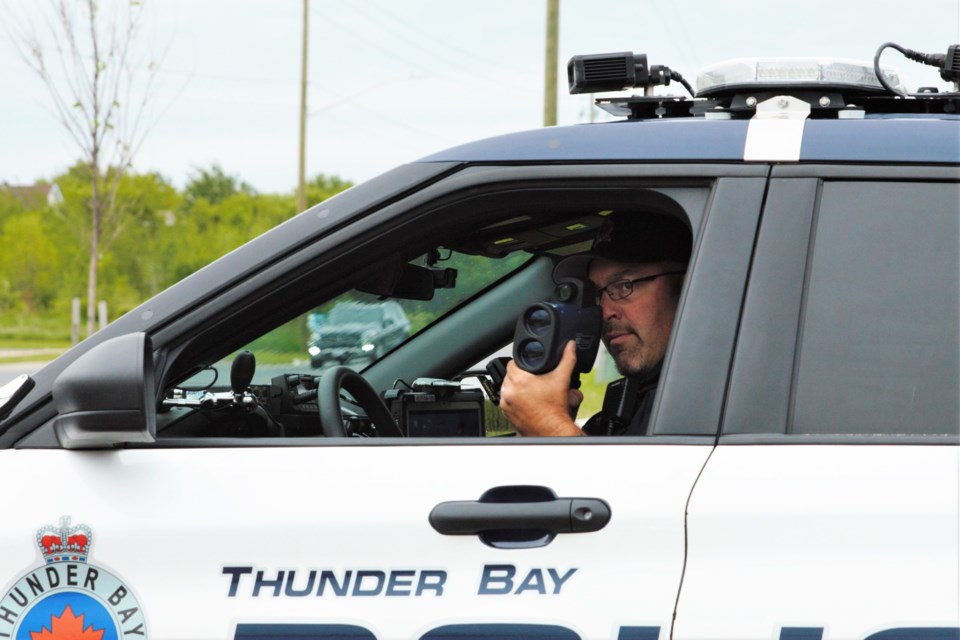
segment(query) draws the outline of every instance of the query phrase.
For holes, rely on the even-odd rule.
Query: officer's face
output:
[[[621,375],[643,375],[663,360],[671,332],[679,296],[679,275],[672,275],[634,284],[632,293],[625,298],[613,301],[605,293],[600,302],[603,315],[603,342],[614,359]],[[645,263],[625,263],[598,258],[591,261],[588,276],[598,289],[619,281],[635,279],[669,271],[682,270],[686,267],[681,263],[669,262]]]

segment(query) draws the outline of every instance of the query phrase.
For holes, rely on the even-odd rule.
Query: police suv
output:
[[[0,421],[0,639],[431,639],[513,638],[631,640],[955,640],[960,637],[960,119],[960,46],[932,56],[885,44],[940,69],[951,90],[906,93],[892,67],[842,60],[739,60],[713,66],[699,75],[695,92],[677,72],[630,53],[575,57],[568,68],[574,93],[644,87],[643,95],[598,100],[621,121],[532,131],[466,144],[394,170],[307,210],[151,299],[36,373],[4,388]],[[530,306],[556,297],[553,268],[560,259],[589,248],[611,216],[671,215],[691,229],[693,250],[645,437],[516,438],[496,405],[503,352]],[[399,346],[314,370],[308,352],[309,320],[342,304],[396,300],[410,321],[410,334]],[[649,88],[672,80],[690,88],[691,97],[653,95]],[[617,378],[601,359],[587,378],[599,385]]]

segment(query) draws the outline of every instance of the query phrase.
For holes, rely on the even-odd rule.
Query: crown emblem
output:
[[[88,526],[81,524],[71,527],[69,516],[60,517],[59,528],[48,524],[37,531],[36,540],[42,554],[47,564],[58,562],[86,562],[92,544],[93,532]]]

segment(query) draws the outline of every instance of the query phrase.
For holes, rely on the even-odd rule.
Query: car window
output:
[[[960,385],[960,190],[958,184],[904,183],[835,183],[825,183],[816,220],[800,330],[790,433],[803,434],[957,434],[960,423],[957,390]]]
[[[159,438],[342,436],[335,418],[318,414],[340,402],[347,435],[403,435],[431,437],[508,435],[514,432],[495,405],[501,372],[469,366],[510,341],[522,311],[556,295],[554,268],[560,258],[587,250],[610,226],[607,216],[616,211],[643,217],[650,210],[675,216],[697,229],[711,190],[700,183],[694,188],[633,189],[619,188],[592,192],[546,191],[521,199],[498,192],[444,205],[459,219],[482,221],[478,226],[431,231],[435,241],[416,217],[402,223],[418,231],[405,245],[410,251],[401,259],[394,242],[350,255],[356,265],[338,274],[320,268],[275,295],[276,309],[261,305],[255,314],[241,315],[224,306],[223,331],[211,324],[178,355],[167,380],[156,422]],[[617,376],[608,356],[580,381],[590,398],[579,416],[584,420],[600,410],[605,386]],[[391,414],[386,420],[354,389],[339,385],[340,394],[331,395],[327,381],[357,378],[343,369],[361,373]],[[377,230],[385,240],[388,232],[382,224]],[[438,432],[437,419],[445,423]]]

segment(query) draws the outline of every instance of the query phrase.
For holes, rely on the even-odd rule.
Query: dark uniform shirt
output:
[[[630,392],[634,394],[634,410],[629,419],[618,419],[603,412],[594,415],[584,424],[583,429],[587,435],[641,436],[647,434],[648,425],[659,379],[660,368],[658,366],[655,371],[643,378],[627,378],[632,383]],[[608,406],[607,398],[605,397],[604,408]]]

